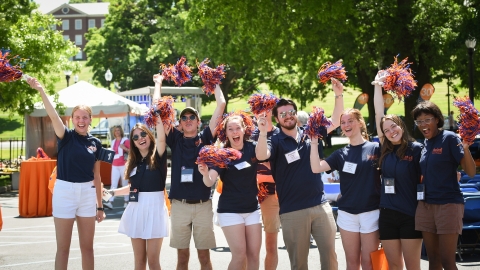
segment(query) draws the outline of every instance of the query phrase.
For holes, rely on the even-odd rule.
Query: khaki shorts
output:
[[[193,236],[196,249],[208,249],[215,248],[216,246],[215,238],[213,228],[213,220],[212,201],[210,200],[204,203],[192,204],[183,203],[177,200],[172,200],[171,209],[171,226],[170,247],[178,249],[186,249],[190,247],[190,240],[192,236],[192,227],[193,229]]]
[[[266,199],[260,204],[260,208],[261,210],[263,223],[264,227],[264,231],[268,233],[274,233],[279,232],[280,224],[279,209],[279,205],[278,200],[275,194],[271,194],[273,195],[268,195]]]
[[[464,205],[452,203],[446,204],[429,204],[419,200],[415,217],[415,230],[428,232],[436,234],[462,234],[463,224]]]

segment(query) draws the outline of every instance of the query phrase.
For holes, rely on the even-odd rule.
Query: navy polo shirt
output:
[[[308,137],[304,135],[304,128],[297,128],[298,134],[298,140],[287,135],[282,131],[277,135],[268,140],[268,148],[271,153],[270,161],[272,172],[276,185],[276,189],[279,201],[280,209],[280,214],[309,208],[326,202],[323,191],[323,184],[320,173],[313,173],[310,164],[310,153],[311,141]],[[288,163],[285,154],[292,152],[297,149],[301,159]],[[319,143],[319,151],[322,144]]]
[[[414,217],[418,201],[416,196],[417,186],[420,182],[421,174],[420,166],[419,162],[423,145],[417,142],[409,142],[408,147],[403,158],[401,159],[395,154],[399,147],[400,146],[395,146],[394,151],[385,156],[381,168],[382,178],[394,178],[394,184],[395,194],[386,194],[385,190],[384,179],[382,182],[380,203],[380,207],[394,210],[405,214]]]
[[[436,136],[428,140],[425,140],[425,148],[423,149],[420,161],[421,170],[423,175],[423,182],[425,185],[425,202],[432,204],[465,203],[457,181],[457,169],[464,154],[464,150],[460,138],[450,131],[440,130]]]
[[[222,192],[219,198],[217,213],[250,213],[256,211],[259,207],[257,197],[257,193],[258,191],[256,178],[258,161],[256,160],[255,149],[256,143],[249,141],[245,141],[243,149],[241,150],[242,154],[241,159],[233,161],[227,168],[212,167],[219,173],[219,176],[223,183]],[[236,164],[239,168],[241,164],[245,164],[248,163],[249,167],[239,169],[235,166]]]
[[[171,186],[169,196],[170,199],[175,199],[180,200],[184,199],[191,200],[208,200],[210,197],[211,188],[206,186],[203,182],[203,177],[198,170],[198,165],[195,163],[200,150],[203,146],[212,144],[214,139],[208,126],[204,130],[192,138],[185,138],[181,132],[174,128],[171,130],[166,139],[167,145],[171,148],[172,154],[171,181]],[[181,183],[181,176],[182,168],[193,169],[193,183]]]
[[[63,139],[57,138],[57,147],[58,151],[57,164],[57,179],[59,179],[70,182],[81,183],[88,182],[94,180],[94,173],[93,171],[95,163],[98,159],[99,151],[102,147],[100,140],[89,134],[85,136],[79,134],[72,129],[70,130],[65,127],[65,133]]]
[[[358,214],[374,210],[379,209],[380,197],[380,173],[378,169],[378,160],[380,152],[380,145],[377,143],[367,141],[362,144],[353,146],[349,145],[337,150],[333,153],[325,160],[333,170],[338,170],[340,178],[340,186],[342,197],[337,201],[338,205],[338,209],[353,214]],[[356,163],[356,168],[354,174],[343,171],[345,162]]]
[[[129,180],[132,188],[136,188],[139,189],[139,192],[153,192],[164,191],[166,181],[167,169],[167,162],[166,151],[165,151],[161,158],[156,150],[155,152],[156,166],[155,170],[150,169],[145,160],[139,162],[136,167],[135,174],[131,175]]]
[[[271,176],[272,174],[270,168],[269,168],[262,163],[259,163],[257,169],[257,174]],[[267,138],[270,139],[271,137],[280,133],[280,128],[274,127],[274,129],[268,132],[267,133]],[[257,128],[252,134],[250,138],[250,139],[254,141],[258,141],[260,131]]]

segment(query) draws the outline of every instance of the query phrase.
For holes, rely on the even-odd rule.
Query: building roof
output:
[[[162,86],[161,90],[161,94],[164,95],[166,94],[171,95],[199,95],[203,94],[201,87],[180,87]],[[128,91],[118,92],[119,95],[124,96],[150,95],[153,94],[154,86],[146,86],[146,87],[130,90]]]
[[[98,3],[83,3],[69,4],[65,3],[58,6],[52,9],[48,10],[43,10],[40,6],[40,11],[45,14],[52,14],[66,7],[70,9],[74,10],[81,14],[86,15],[94,16],[99,15],[106,15],[109,13],[108,10],[110,3],[108,2],[102,2]]]

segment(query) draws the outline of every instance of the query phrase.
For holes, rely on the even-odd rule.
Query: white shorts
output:
[[[52,215],[57,218],[75,218],[76,216],[83,217],[94,217],[96,214],[96,189],[92,181],[83,183],[79,183],[69,182],[57,179],[54,188],[52,200]]]
[[[222,227],[232,226],[234,225],[243,224],[246,226],[257,224],[262,224],[261,213],[260,209],[255,211],[250,213],[217,213],[218,222],[221,228]]]
[[[364,234],[373,232],[379,229],[378,223],[380,210],[375,210],[358,214],[351,214],[342,210],[338,210],[337,224],[341,229],[352,232],[359,232]]]

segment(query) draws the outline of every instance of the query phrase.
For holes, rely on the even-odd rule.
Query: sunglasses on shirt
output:
[[[134,140],[132,141],[136,141],[140,139],[139,135],[138,134],[134,134],[136,135],[133,135],[132,139]],[[144,138],[148,135],[147,134],[145,131],[142,131],[140,134],[141,137]]]
[[[194,115],[187,116],[183,115],[185,116],[181,116],[181,120],[184,121],[190,120],[192,121],[196,119],[196,116]]]

